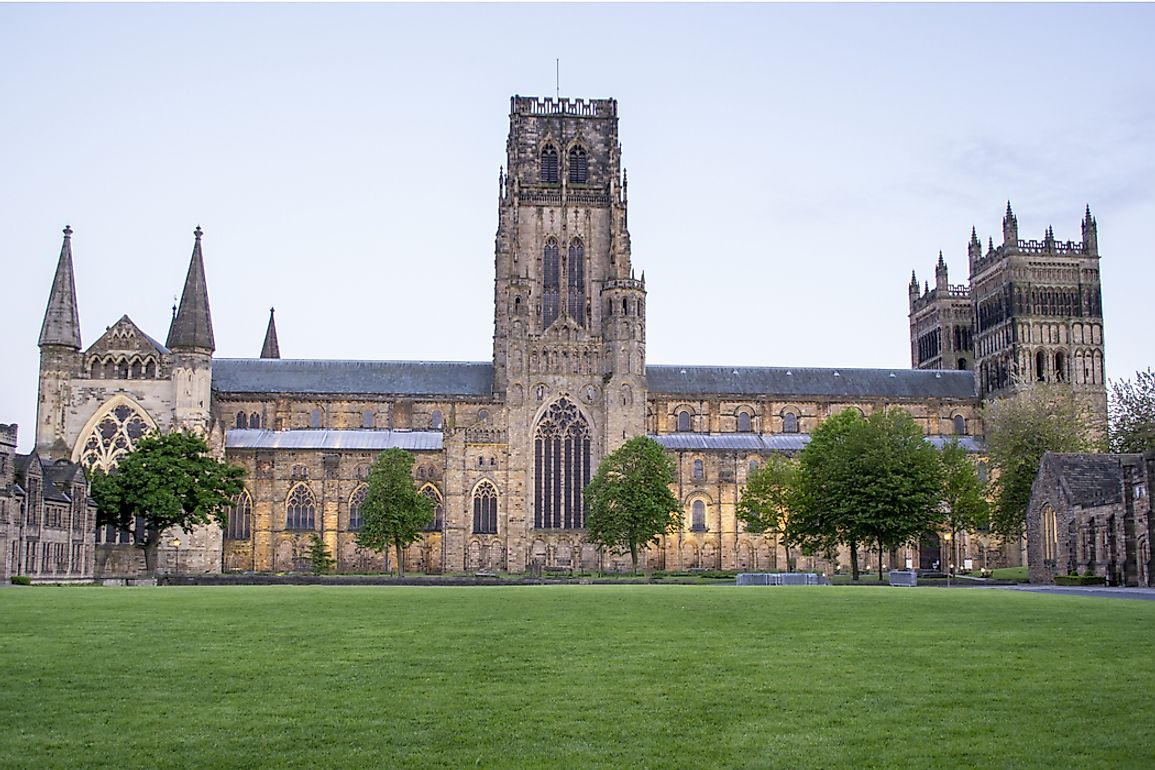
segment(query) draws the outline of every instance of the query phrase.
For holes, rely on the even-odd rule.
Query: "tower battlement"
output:
[[[511,113],[515,115],[540,116],[560,115],[584,117],[593,117],[610,118],[617,117],[617,103],[615,99],[581,99],[542,97],[532,97],[512,96],[511,101]]]

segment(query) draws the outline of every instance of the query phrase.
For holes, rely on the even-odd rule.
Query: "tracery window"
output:
[[[286,529],[295,530],[310,530],[315,528],[316,499],[309,487],[299,482],[291,490],[287,500],[286,509]]]
[[[584,243],[579,239],[574,239],[570,244],[568,254],[568,302],[567,309],[570,316],[580,325],[584,326],[585,318],[584,263]]]
[[[228,525],[225,531],[224,539],[235,540],[249,540],[251,532],[252,498],[247,490],[243,489],[228,517]]]
[[[473,533],[478,534],[497,534],[497,490],[490,481],[482,481],[475,490],[473,497]]]
[[[545,183],[555,183],[559,182],[559,159],[557,149],[551,144],[547,144],[542,148],[541,155],[541,181]]]
[[[431,484],[427,484],[421,489],[421,493],[431,500],[433,504],[434,515],[431,521],[425,528],[426,531],[441,531],[444,526],[444,510],[442,498],[439,492],[435,486]]]
[[[689,410],[681,410],[677,413],[676,422],[676,430],[679,432],[687,432],[691,431],[691,416]]]
[[[799,431],[797,416],[791,412],[787,412],[783,414],[783,433],[798,433]]]
[[[574,403],[563,397],[549,406],[539,422],[535,432],[534,452],[535,472],[534,492],[535,512],[535,528],[580,528],[584,526],[585,510],[583,492],[591,477],[591,434],[588,422]]]
[[[352,493],[349,503],[349,530],[353,531],[357,531],[361,529],[363,525],[362,507],[364,503],[368,489],[367,485],[362,484]]]
[[[569,150],[569,159],[568,178],[571,183],[586,183],[588,180],[588,155],[584,147],[580,145],[576,145]]]
[[[155,429],[155,425],[147,415],[133,405],[122,402],[108,409],[97,421],[84,442],[78,458],[80,463],[90,470],[94,468],[107,471],[115,467],[119,457],[135,448],[136,442],[147,432]]]
[[[691,507],[691,531],[696,532],[703,532],[707,531],[706,522],[706,509],[704,501],[700,500],[694,500]]]
[[[739,411],[737,414],[737,431],[745,433],[752,432],[752,423],[750,414],[745,411]]]
[[[560,249],[556,239],[550,238],[545,244],[543,254],[543,290],[542,311],[543,329],[549,327],[557,318],[559,313],[560,275]]]

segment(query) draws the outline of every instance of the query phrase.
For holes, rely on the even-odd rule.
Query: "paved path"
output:
[[[1155,588],[1139,588],[1090,586],[1076,587],[1072,586],[1034,585],[1022,585],[1018,586],[1009,586],[991,587],[1003,590],[1025,591],[1039,593],[1088,596],[1102,598],[1127,599],[1155,601]]]

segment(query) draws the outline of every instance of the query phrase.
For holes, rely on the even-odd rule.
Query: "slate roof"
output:
[[[684,395],[713,394],[745,396],[870,398],[874,397],[923,399],[929,397],[964,399],[977,398],[973,371],[941,370],[769,367],[688,366],[661,365],[647,367],[648,388],[652,394]]]
[[[213,363],[213,389],[221,393],[294,393],[492,397],[493,366],[487,362],[369,361],[273,359],[215,359]]]
[[[742,433],[716,434],[686,433],[673,433],[649,436],[666,449],[673,451],[746,451],[755,453],[778,452],[798,452],[812,440],[809,434],[764,434]],[[972,436],[932,436],[927,438],[930,443],[940,449],[955,437],[968,452],[985,452],[985,444],[980,440]]]
[[[318,449],[345,450],[370,450],[374,451],[397,448],[413,451],[437,451],[442,449],[443,434],[439,431],[355,430],[297,430],[279,431],[244,429],[234,429],[226,431],[226,449]]]
[[[213,388],[221,393],[312,393],[429,396],[462,396],[487,397],[492,394],[493,366],[488,362],[374,361],[301,360],[295,359],[214,359]],[[805,397],[920,399],[931,397],[969,400],[977,397],[973,372],[946,370],[864,369],[831,369],[770,367],[705,367],[660,365],[647,367],[648,388],[653,394],[672,395],[714,394],[744,396]]]
[[[1141,458],[1141,455],[1070,453],[1046,452],[1041,462],[1041,466],[1049,466],[1051,471],[1062,487],[1071,504],[1084,506],[1108,504],[1121,502],[1123,485],[1122,460],[1132,458]]]

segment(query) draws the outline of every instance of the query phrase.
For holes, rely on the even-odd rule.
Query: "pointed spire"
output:
[[[912,269],[910,285],[917,289],[918,281],[916,275],[916,271]]]
[[[198,348],[212,352],[215,348],[203,261],[201,239],[203,232],[198,225],[194,232],[195,241],[188,271],[178,309],[171,325],[166,344],[170,349],[183,348]]]
[[[944,259],[942,250],[940,249],[938,257],[937,268],[944,268],[946,267]]]
[[[1086,208],[1085,216],[1082,224],[1083,246],[1086,253],[1092,255],[1098,255],[1097,244],[1097,225],[1096,221],[1092,215],[1088,204]]]
[[[80,350],[81,342],[71,247],[72,229],[67,225],[63,231],[64,236],[54,279],[44,317],[39,342],[39,346],[52,345],[60,345]]]
[[[275,308],[270,308],[270,315],[265,337],[260,356],[263,359],[280,359],[280,354],[274,316]]]
[[[982,253],[981,241],[977,238],[977,232],[974,226],[972,226],[972,231],[968,247],[968,255],[971,261],[973,262],[981,259]]]
[[[1018,246],[1018,238],[1017,219],[1014,214],[1009,200],[1008,200],[1006,213],[1003,220],[1004,245],[1007,245],[1013,248]]]

